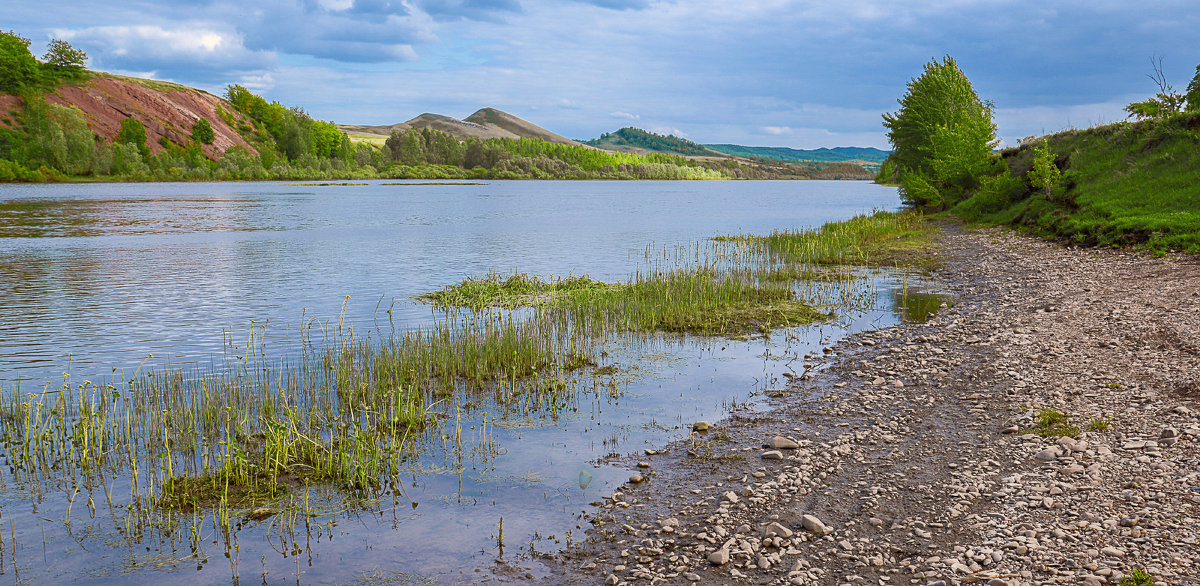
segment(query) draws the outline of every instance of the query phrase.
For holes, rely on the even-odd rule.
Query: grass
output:
[[[1106,417],[1095,418],[1091,418],[1086,429],[1089,431],[1102,432],[1106,431],[1110,428],[1112,421],[1110,417],[1104,416]]]
[[[1154,581],[1153,576],[1139,569],[1135,569],[1130,575],[1121,578],[1118,582],[1118,586],[1154,586]]]
[[[1172,250],[1200,253],[1200,191],[1195,188],[1195,169],[1200,168],[1200,114],[1184,114],[1162,121],[1123,122],[1081,130],[1069,130],[1046,137],[1051,150],[1062,162],[1065,177],[1049,196],[1031,189],[1024,177],[1032,165],[1032,149],[1025,147],[1003,151],[1012,175],[1019,178],[1003,189],[986,191],[959,205],[954,211],[971,220],[1012,225],[1031,233],[1086,246],[1131,246],[1163,253]]]
[[[773,253],[795,264],[813,265],[905,266],[927,268],[937,264],[933,239],[935,230],[920,213],[909,211],[895,213],[880,211],[870,215],[860,215],[845,221],[828,223],[817,229],[776,232],[767,237],[750,237],[761,242]]]
[[[101,485],[112,509],[114,495],[127,513],[125,535],[136,536],[147,526],[172,531],[200,527],[208,513],[227,550],[236,546],[235,530],[247,519],[299,519],[297,491],[311,486],[335,488],[353,503],[400,494],[418,444],[439,442],[462,463],[462,452],[495,453],[486,418],[480,431],[462,429],[462,410],[487,401],[512,414],[559,413],[577,404],[575,373],[592,367],[594,376],[614,376],[615,366],[598,366],[612,333],[639,335],[658,332],[739,337],[830,318],[832,307],[874,299],[870,290],[848,285],[856,280],[853,271],[831,268],[832,258],[880,258],[877,251],[907,246],[922,233],[912,215],[877,214],[791,238],[726,238],[658,251],[646,249],[646,265],[623,283],[605,283],[582,276],[546,280],[518,273],[504,276],[494,273],[421,297],[444,309],[430,325],[404,330],[383,341],[359,335],[343,322],[301,324],[299,354],[285,361],[266,357],[263,326],[252,326],[246,340],[228,344],[238,360],[209,370],[120,372],[107,382],[73,381],[70,375],[36,393],[10,392],[0,402],[0,455],[5,456],[10,481],[73,491]],[[108,489],[119,481],[128,496],[115,495]],[[708,453],[706,458],[737,458],[741,455]],[[858,251],[845,256],[833,249]],[[277,506],[290,499],[293,508]]]
[[[1064,437],[1078,438],[1081,432],[1078,427],[1069,423],[1070,416],[1053,408],[1039,410],[1035,417],[1035,426],[1026,431],[1045,437]]]
[[[99,476],[128,475],[132,502],[149,509],[184,510],[220,503],[223,508],[274,499],[296,485],[326,482],[355,494],[374,494],[387,489],[402,469],[411,439],[438,418],[437,406],[450,398],[487,392],[521,397],[545,409],[562,409],[570,402],[571,387],[562,382],[562,375],[592,363],[590,349],[569,332],[547,330],[554,324],[519,320],[510,315],[487,313],[463,316],[453,314],[429,327],[411,329],[385,343],[372,343],[339,326],[318,345],[311,341],[312,325],[304,331],[304,355],[296,364],[270,363],[261,353],[261,335],[246,340],[244,360],[228,370],[200,373],[172,371],[139,373],[115,384],[72,383],[68,374],[59,388],[31,394],[14,393],[0,407],[0,441],[16,479],[37,483],[57,478],[86,483]]]
[[[456,285],[449,286],[439,291],[418,296],[419,300],[425,301],[439,307],[465,307],[473,309],[492,307],[506,308],[531,307],[547,304],[573,292],[614,287],[601,282],[592,280],[586,276],[576,277],[572,276],[545,281],[537,277],[519,273],[505,276],[492,272],[479,279],[468,279]]]

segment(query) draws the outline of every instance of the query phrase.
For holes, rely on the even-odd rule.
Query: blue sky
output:
[[[999,136],[1009,145],[1025,136],[1122,120],[1124,104],[1153,94],[1151,57],[1161,57],[1167,79],[1179,90],[1187,86],[1200,59],[1200,6],[1194,0],[1090,1],[708,0],[202,0],[99,2],[56,0],[52,11],[41,0],[7,0],[0,26],[32,39],[39,56],[51,38],[63,38],[90,54],[90,68],[184,83],[220,94],[228,83],[241,83],[272,100],[305,108],[313,117],[342,123],[391,124],[427,111],[463,118],[481,107],[496,107],[571,138],[588,138],[629,125],[704,142],[806,148],[845,146],[888,147],[880,115],[895,109],[908,81],[932,58],[952,54],[982,97],[995,103]]]

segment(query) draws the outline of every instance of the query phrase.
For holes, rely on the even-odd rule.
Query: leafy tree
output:
[[[143,159],[150,155],[150,149],[147,143],[147,134],[143,123],[139,120],[132,118],[126,118],[122,122],[118,133],[114,142],[121,144],[127,144],[135,146]]]
[[[87,54],[83,50],[75,49],[68,41],[57,39],[53,39],[49,45],[47,53],[44,55],[43,60],[47,65],[61,70],[72,71],[82,71],[88,58]]]
[[[202,144],[211,145],[215,139],[215,132],[207,118],[200,117],[193,126],[192,131],[192,136],[194,140]]]
[[[1031,185],[1036,188],[1044,190],[1046,197],[1050,197],[1051,191],[1061,178],[1062,173],[1055,163],[1055,158],[1049,148],[1047,140],[1043,139],[1042,144],[1034,149],[1034,155],[1033,166],[1028,175]]]
[[[39,71],[37,61],[28,49],[30,40],[20,36],[14,32],[6,32],[0,31],[0,92],[9,93],[16,93],[25,88],[36,84],[39,78]]]
[[[903,189],[901,193],[921,193],[921,200],[928,200],[929,188],[948,196],[944,204],[951,204],[967,190],[978,184],[979,174],[987,172],[992,164],[992,150],[997,144],[992,113],[993,106],[980,100],[968,80],[951,57],[947,56],[940,62],[935,59],[926,65],[921,76],[909,82],[907,92],[899,101],[901,107],[898,112],[883,114],[884,124],[894,151],[890,157],[902,182],[907,173],[921,174],[921,181],[910,181],[915,189]]]
[[[1186,103],[1186,111],[1191,112],[1200,112],[1200,65],[1198,65],[1194,76],[1187,88],[1187,92],[1185,97]]]

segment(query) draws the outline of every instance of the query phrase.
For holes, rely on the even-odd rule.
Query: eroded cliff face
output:
[[[205,155],[216,160],[232,146],[244,146],[252,152],[257,152],[237,132],[217,114],[218,107],[233,115],[235,120],[243,119],[227,101],[204,91],[174,84],[144,80],[136,80],[103,74],[98,74],[86,82],[76,85],[64,85],[43,96],[47,103],[79,107],[93,132],[110,142],[117,134],[124,119],[130,117],[140,120],[145,127],[151,152],[161,152],[160,138],[164,136],[176,144],[185,145],[191,140],[191,129],[200,116],[208,119],[216,135],[212,145],[202,145]],[[0,93],[0,110],[9,120],[22,106],[20,98]]]

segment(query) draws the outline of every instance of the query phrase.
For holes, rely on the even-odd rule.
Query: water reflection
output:
[[[864,184],[726,182],[654,184],[515,182],[484,186],[381,191],[373,187],[325,188],[318,194],[291,186],[210,184],[123,186],[59,186],[0,193],[0,382],[59,380],[68,363],[77,378],[131,371],[143,362],[151,369],[223,366],[241,350],[249,327],[261,327],[265,353],[274,360],[295,351],[297,327],[308,320],[335,324],[348,294],[346,321],[384,340],[393,330],[428,324],[436,312],[407,298],[492,270],[548,275],[587,274],[599,280],[625,280],[641,259],[646,243],[687,244],[718,233],[768,233],[777,228],[808,226],[896,204],[895,190]],[[153,568],[155,581],[183,583],[263,576],[263,581],[346,582],[377,559],[389,559],[389,571],[468,582],[500,555],[502,525],[508,560],[528,551],[553,551],[581,536],[581,513],[628,478],[631,471],[609,463],[608,456],[660,448],[700,420],[719,421],[732,404],[746,405],[800,369],[805,355],[849,332],[908,319],[890,276],[882,275],[870,305],[839,320],[768,339],[704,341],[670,337],[615,340],[606,350],[609,369],[578,373],[567,401],[553,407],[496,401],[486,392],[436,405],[445,426],[430,426],[420,437],[393,492],[361,500],[318,488],[295,490],[285,514],[240,521],[236,548],[227,546],[209,511],[162,526],[160,535],[128,533],[130,480],[116,477],[90,488],[96,503],[118,494],[108,512],[91,517],[80,498],[52,487],[8,487],[0,493],[0,509],[19,523],[13,535],[22,546],[46,539],[49,548],[21,547],[10,561],[31,579],[142,582]],[[194,527],[204,547],[197,554],[186,547]],[[453,441],[452,428],[462,430],[464,442]]]

